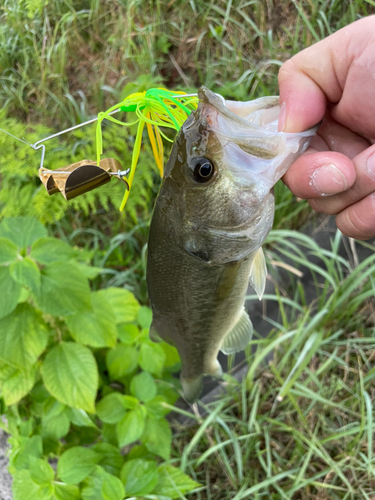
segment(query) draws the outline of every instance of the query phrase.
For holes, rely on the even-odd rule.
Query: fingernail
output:
[[[336,194],[346,190],[348,188],[346,179],[342,172],[333,164],[329,164],[321,167],[314,171],[311,177],[310,184],[316,192],[317,192],[322,196],[327,196]]]
[[[368,175],[373,179],[375,179],[375,153],[373,153],[367,160],[367,164],[366,164]]]
[[[280,110],[278,124],[278,131],[280,132],[284,130],[286,122],[286,104],[284,103],[283,102],[280,106]]]

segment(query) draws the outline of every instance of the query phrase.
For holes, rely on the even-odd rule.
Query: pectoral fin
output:
[[[225,338],[221,345],[220,350],[225,354],[232,354],[242,350],[248,345],[251,340],[253,331],[253,327],[250,319],[244,308],[240,316],[240,317],[234,327],[230,332]]]
[[[267,269],[264,254],[262,248],[259,249],[254,256],[250,271],[250,282],[258,296],[259,300],[261,300],[264,292],[266,283]]]

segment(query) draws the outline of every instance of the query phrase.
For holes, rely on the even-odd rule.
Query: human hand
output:
[[[369,16],[346,27],[318,43],[302,51],[283,64],[279,72],[280,102],[282,108],[279,121],[279,130],[287,132],[300,132],[323,120],[322,124],[308,149],[290,168],[282,179],[296,196],[307,199],[314,210],[328,214],[337,214],[336,225],[345,235],[358,239],[368,239],[375,236],[375,144],[375,105],[375,16]]]

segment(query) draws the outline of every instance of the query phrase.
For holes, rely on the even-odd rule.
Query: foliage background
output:
[[[136,180],[124,215],[117,211],[122,194],[122,185],[114,181],[67,204],[61,196],[47,196],[36,175],[41,154],[0,132],[0,217],[4,219],[0,241],[0,294],[13,287],[15,300],[0,301],[0,381],[5,430],[11,434],[10,469],[14,477],[14,499],[28,500],[31,491],[38,499],[95,500],[136,497],[181,498],[195,487],[191,498],[213,500],[254,498],[291,499],[365,499],[374,497],[374,436],[372,352],[374,348],[373,257],[358,259],[356,245],[343,255],[341,235],[333,235],[327,250],[299,231],[311,216],[306,203],[296,200],[281,183],[276,186],[277,209],[274,228],[266,247],[271,279],[277,288],[265,298],[278,303],[280,314],[268,339],[257,335],[246,353],[251,370],[240,385],[231,375],[226,378],[227,392],[218,403],[199,409],[192,428],[173,426],[174,440],[164,415],[177,396],[172,372],[179,366],[166,345],[156,347],[147,340],[149,317],[145,276],[147,232],[159,181],[146,140],[140,158]],[[92,118],[130,93],[159,85],[193,92],[201,83],[229,98],[245,100],[277,93],[277,72],[282,62],[297,52],[355,20],[375,12],[374,0],[303,0],[299,1],[253,0],[152,0],[0,0],[0,127],[32,143],[52,133]],[[65,348],[86,354],[96,375],[85,377],[93,382],[84,398],[76,402],[50,381],[71,379],[55,372]],[[55,168],[86,158],[94,158],[94,130],[88,127],[47,143],[46,167]],[[118,158],[126,169],[134,140],[134,131],[104,126],[104,155]],[[155,411],[164,436],[159,448],[153,447],[150,432],[138,433]],[[63,291],[71,282],[81,283],[80,321]],[[307,302],[304,282],[299,278],[308,269],[318,296],[316,301]],[[126,321],[111,322],[107,319],[115,314],[111,294],[118,294]],[[20,234],[30,225],[29,240],[20,241],[13,233],[18,224]],[[53,262],[43,262],[43,246],[58,258]],[[147,377],[145,396],[133,380]],[[124,359],[139,359],[123,374]],[[31,216],[41,222],[28,222],[8,217]],[[154,349],[147,359],[160,361],[147,364],[140,353]],[[262,361],[271,350],[275,354],[270,366]],[[96,323],[107,325],[107,335],[92,326]],[[13,230],[3,231],[10,223]]]

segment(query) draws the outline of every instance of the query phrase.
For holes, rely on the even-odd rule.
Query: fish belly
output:
[[[182,363],[182,379],[192,380],[205,374],[217,373],[217,355],[223,340],[235,324],[242,310],[248,284],[251,261],[249,257],[219,265],[211,265],[194,256],[190,255],[176,243],[175,231],[172,226],[163,223],[156,210],[151,224],[148,249],[147,280],[148,290],[153,313],[153,327],[161,338],[176,347],[180,355]]]

